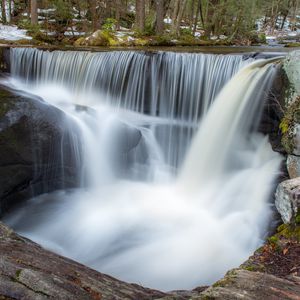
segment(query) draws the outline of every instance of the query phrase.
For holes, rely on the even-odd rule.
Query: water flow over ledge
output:
[[[123,103],[121,108],[115,109],[114,94],[104,99],[112,99],[112,105],[94,105],[92,114],[85,109],[79,112],[64,104],[57,104],[77,121],[82,133],[82,141],[85,145],[86,169],[90,184],[89,188],[56,192],[52,194],[45,194],[33,199],[23,208],[7,217],[6,221],[21,233],[55,251],[73,258],[99,270],[124,280],[164,290],[187,289],[211,283],[222,276],[229,268],[239,265],[259,244],[268,224],[269,206],[267,201],[281,158],[271,150],[266,138],[254,131],[264,99],[276,69],[265,61],[258,61],[244,68],[226,85],[202,121],[178,176],[174,176],[171,166],[176,169],[177,164],[171,164],[168,155],[170,147],[179,147],[183,141],[180,135],[185,135],[184,124],[191,122],[190,114],[174,115],[172,111],[164,116],[161,112],[150,113],[136,109]],[[180,53],[160,60],[165,65],[164,59],[173,61],[175,71],[180,64],[179,72],[174,74],[174,85],[181,78],[177,91],[185,90],[194,95],[197,84],[190,86],[190,81],[196,79],[189,73],[195,54],[186,65],[188,58]],[[179,132],[172,142],[165,145],[152,128],[164,122],[171,127],[180,125]],[[125,146],[129,137],[139,145],[125,166],[119,164],[113,152]],[[42,86],[57,82],[56,75],[45,78],[34,69],[32,76],[37,79],[35,92]],[[207,84],[207,89],[214,89],[215,82],[207,83],[207,73],[201,80],[202,85]],[[184,110],[191,99],[184,92],[184,105],[178,111]],[[55,68],[64,68],[70,64],[56,61]],[[75,96],[69,90],[65,95],[66,101]],[[197,106],[212,102],[212,98],[207,102],[201,98]],[[214,75],[214,80],[225,81],[217,76],[222,67]],[[161,75],[170,72],[168,68],[160,70]],[[178,97],[169,105],[178,106]],[[165,86],[163,92],[166,96],[170,90]],[[132,88],[128,86],[124,90],[125,95]],[[158,93],[153,85],[152,95]],[[26,61],[20,66],[25,70]],[[37,63],[38,70],[45,70]],[[32,83],[28,82],[27,89],[32,87]],[[206,57],[201,55],[204,65]],[[67,85],[71,79],[64,79]],[[124,61],[129,65],[128,56]],[[200,94],[207,93],[202,88]],[[45,99],[52,100],[47,94]],[[139,88],[145,83],[139,82]],[[98,65],[103,68],[103,61]],[[206,73],[212,71],[205,68]],[[20,76],[22,72],[14,72]],[[183,76],[185,67],[187,73]],[[125,136],[125,141],[119,142]],[[147,159],[143,161],[146,152]]]
[[[240,67],[250,62],[243,60],[243,55],[212,55],[172,53],[114,52],[92,53],[88,52],[56,51],[52,52],[29,49],[16,48],[11,50],[11,71],[14,78],[21,79],[32,92],[43,96],[52,103],[60,106],[68,101],[73,104],[98,108],[100,106],[120,111],[120,108],[151,116],[152,119],[139,118],[139,123],[143,122],[150,130],[160,144],[161,154],[167,165],[175,169],[182,163],[188,145],[202,115],[206,113],[211,103],[225,83],[237,72]]]

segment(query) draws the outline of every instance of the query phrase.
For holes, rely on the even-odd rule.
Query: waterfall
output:
[[[31,91],[38,89],[37,93],[44,91],[43,95],[55,94],[57,99],[51,99],[58,102],[62,94],[71,93],[72,97],[71,102],[80,105],[92,107],[102,105],[108,105],[116,110],[121,108],[139,113],[144,113],[153,117],[157,117],[155,122],[151,122],[150,129],[160,144],[163,158],[170,167],[177,168],[183,160],[188,145],[202,115],[206,113],[211,103],[222,87],[238,70],[242,66],[250,60],[244,61],[242,55],[216,55],[169,53],[110,52],[94,53],[88,52],[56,51],[50,52],[27,48],[17,48],[11,50],[11,71],[14,78],[19,78],[26,82]]]
[[[249,149],[249,139],[253,138],[250,134],[258,123],[257,122],[260,118],[263,106],[262,104],[268,95],[271,87],[276,70],[275,66],[266,62],[273,62],[274,59],[255,62],[241,70],[224,88],[221,94],[217,98],[199,129],[183,166],[181,176],[191,190],[193,184],[196,189],[199,183],[215,179],[219,176],[225,176],[231,171],[240,166],[242,158],[240,157],[240,153],[246,153]],[[199,161],[199,153],[201,153],[201,158]],[[224,101],[224,99],[230,99],[230,101]]]
[[[273,152],[266,137],[256,132],[264,102],[276,71],[273,60],[243,61],[242,56],[221,56],[194,54],[120,52],[99,53],[77,52],[46,52],[30,49],[13,49],[11,53],[12,65],[12,78],[9,84],[41,96],[47,101],[59,107],[72,117],[81,129],[86,179],[90,183],[83,188],[62,190],[49,194],[44,194],[32,199],[23,207],[7,216],[5,221],[19,232],[50,249],[84,263],[100,271],[127,281],[165,290],[184,289],[210,284],[221,277],[227,270],[240,264],[260,245],[268,224],[270,209],[268,200],[280,163],[280,156]]]

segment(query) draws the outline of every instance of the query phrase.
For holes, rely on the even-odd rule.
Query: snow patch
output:
[[[27,31],[26,30],[18,29],[18,27],[17,26],[13,26],[5,25],[0,24],[0,39],[10,41],[15,41],[25,39],[30,40],[33,38],[31,37],[26,35]]]

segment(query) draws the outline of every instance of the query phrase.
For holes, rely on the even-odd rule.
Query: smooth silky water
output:
[[[20,208],[5,217],[5,221],[21,234],[56,252],[72,258],[98,270],[124,280],[163,290],[188,289],[213,283],[231,268],[239,265],[261,244],[269,223],[271,207],[268,201],[281,160],[280,156],[272,151],[267,138],[256,132],[264,102],[276,71],[276,67],[271,60],[245,61],[241,55],[218,55],[120,52],[100,53],[76,52],[47,52],[30,49],[11,49],[12,75],[4,83],[17,89],[17,93],[29,92],[40,96],[51,105],[55,105],[65,112],[81,142],[82,164],[79,170],[82,185],[72,190],[61,190],[33,198]]]

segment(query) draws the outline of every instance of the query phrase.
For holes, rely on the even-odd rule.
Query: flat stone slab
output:
[[[6,226],[0,222],[0,299],[20,299],[24,300],[41,299],[68,299],[72,300],[77,299],[83,300],[88,299],[102,300],[109,299],[123,300],[128,299],[140,300],[145,299],[156,299],[167,295],[165,293],[145,288],[135,284],[131,284],[120,281],[107,275],[102,274],[64,257],[55,254],[42,248],[38,245],[27,239],[19,236]]]
[[[257,272],[253,272],[241,269],[235,269],[237,270],[230,271],[224,278],[202,293],[201,296],[192,299],[199,299],[232,300],[236,299],[251,300],[255,299],[260,300],[270,299],[275,300],[300,300],[300,277],[291,277],[290,280],[284,279],[268,274]]]

